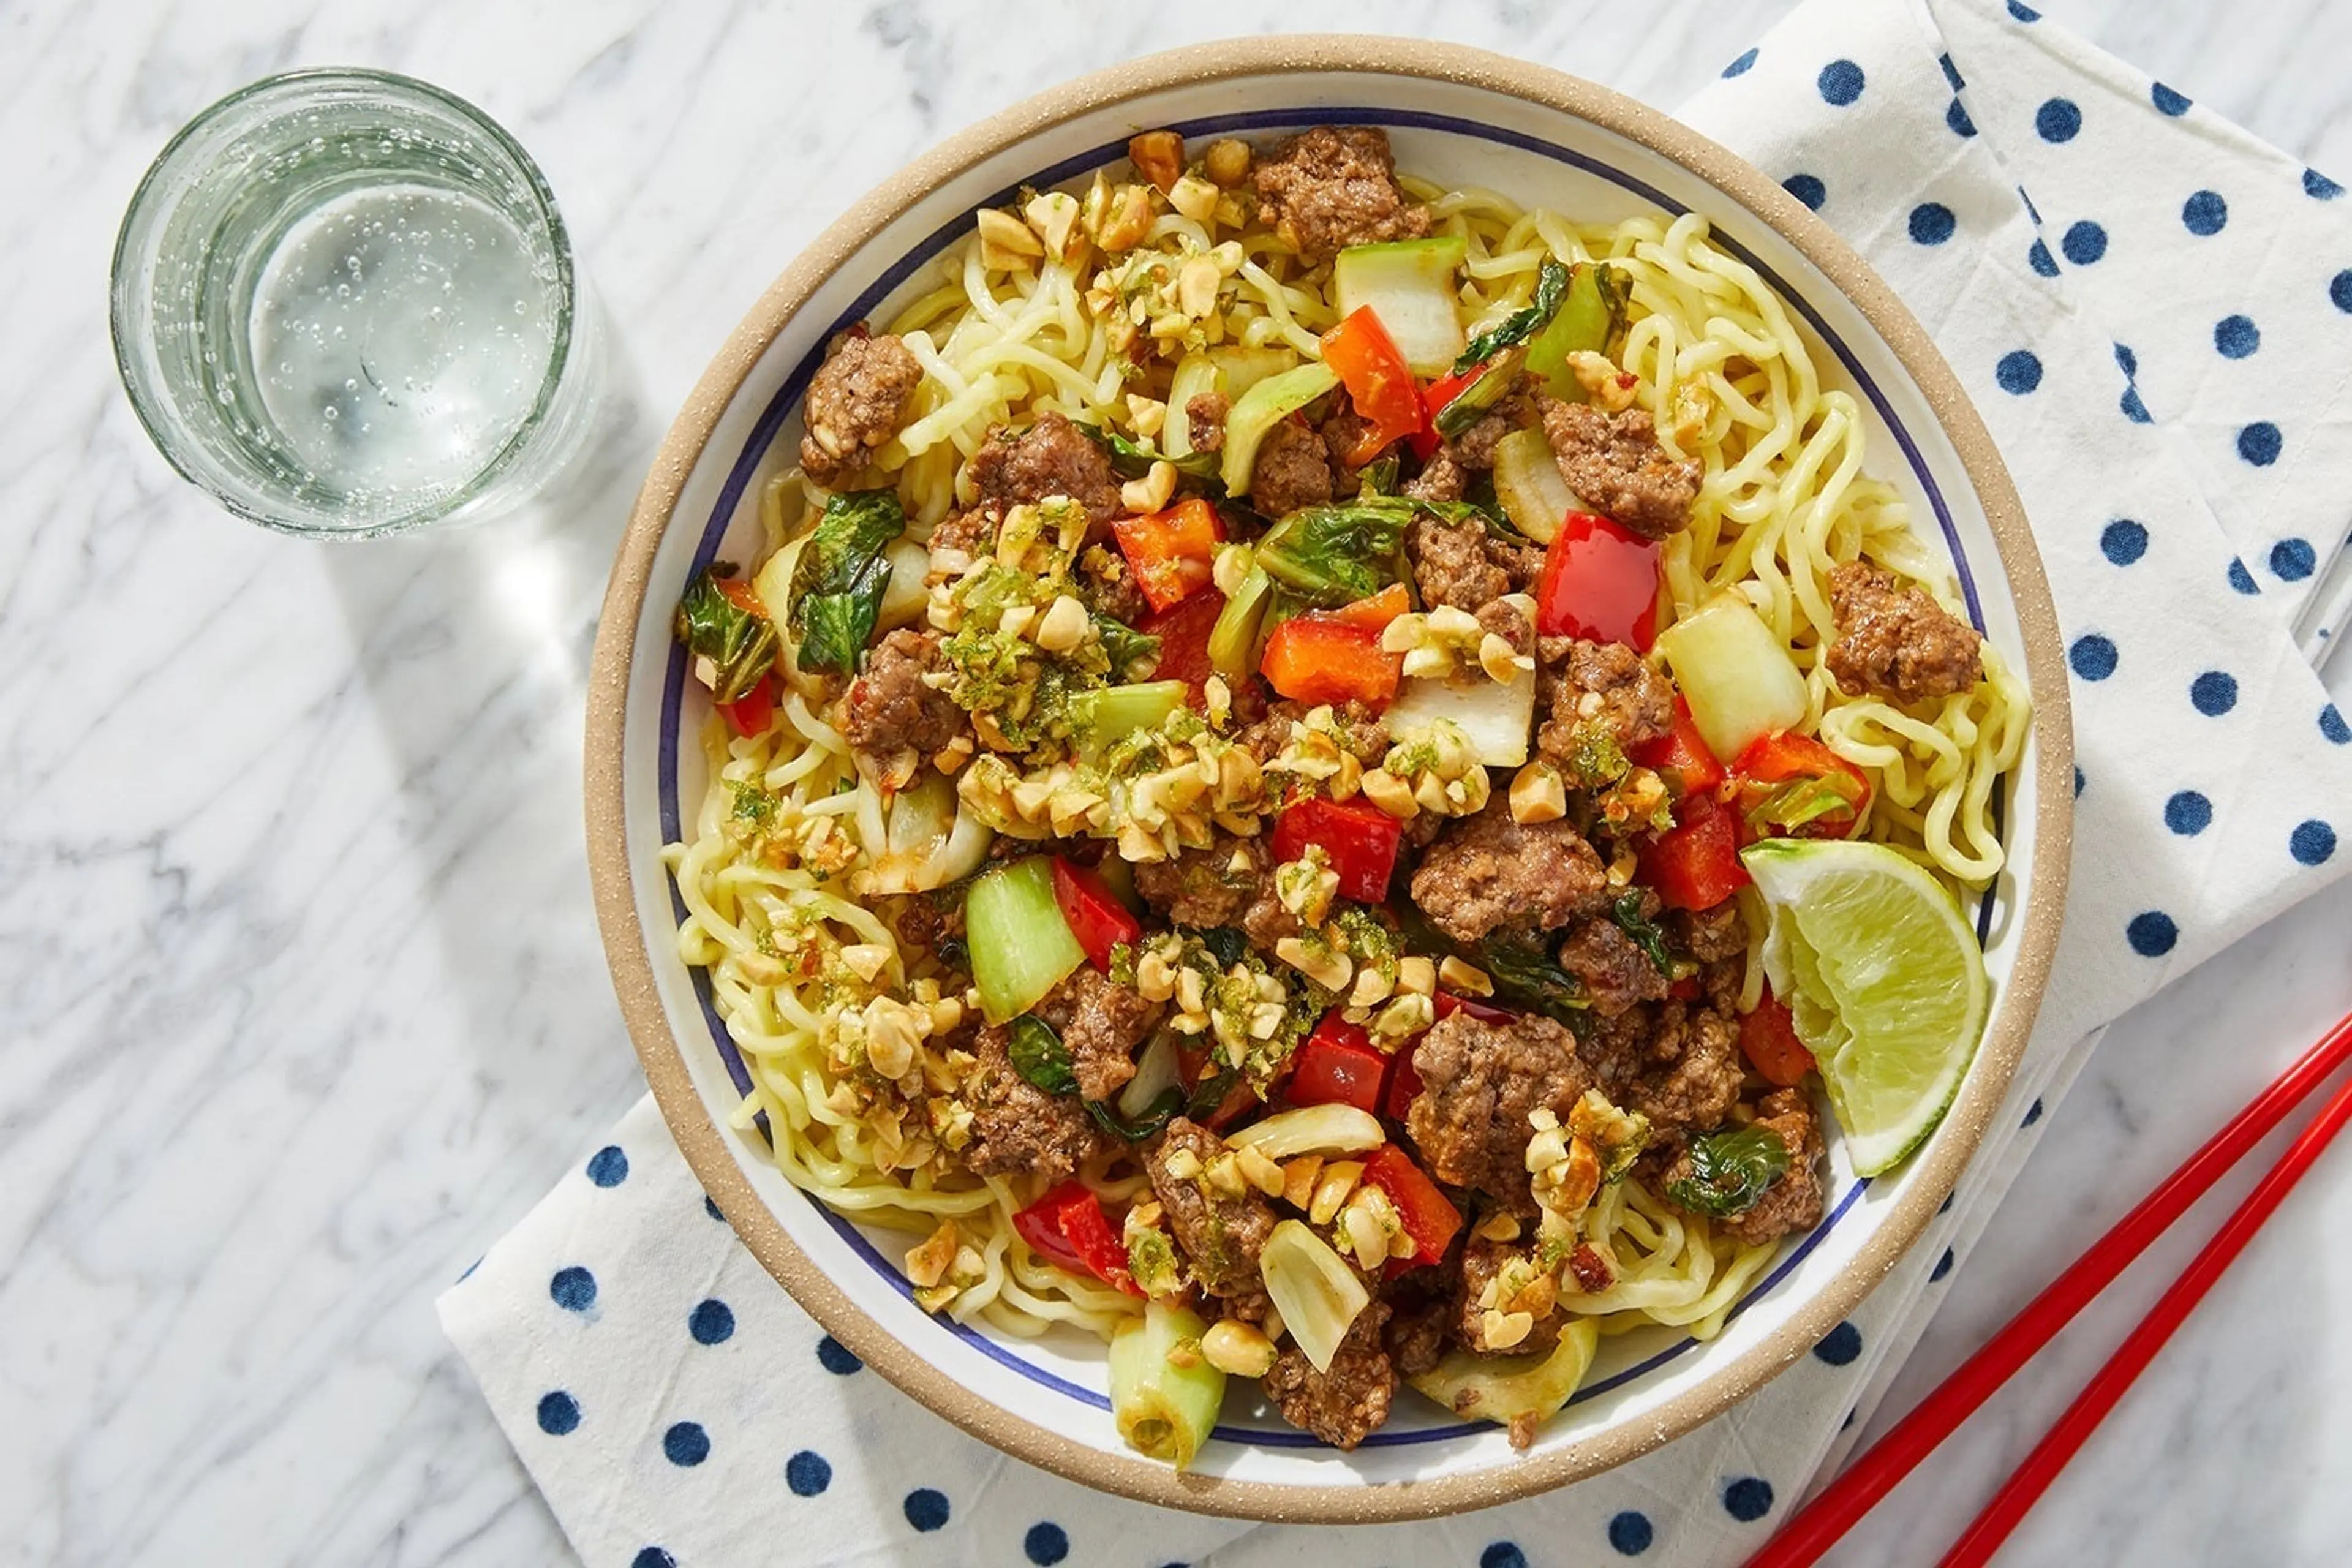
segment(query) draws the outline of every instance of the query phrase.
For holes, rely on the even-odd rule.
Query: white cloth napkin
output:
[[[2074,876],[2056,971],[2004,1120],[1917,1250],[1808,1358],[1733,1412],[1637,1462],[1541,1499],[1447,1521],[1351,1532],[1350,1558],[1512,1568],[1540,1559],[1727,1564],[1751,1552],[1861,1423],[1933,1312],[1944,1280],[2018,1173],[2042,1111],[2072,1081],[2105,1021],[2352,866],[2352,735],[2314,674],[2352,607],[2347,373],[2352,355],[2352,226],[2338,187],[2009,0],[1811,0],[1682,113],[1782,181],[1861,249],[1927,326],[1985,415],[2032,515],[2069,648],[2080,763]],[[702,1195],[648,1100],[438,1303],[444,1324],[576,1548],[595,1568],[881,1562],[1289,1568],[1307,1538],[1108,1500],[1003,1458],[927,1414],[824,1337],[739,1245]]]

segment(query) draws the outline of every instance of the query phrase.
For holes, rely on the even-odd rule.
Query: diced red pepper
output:
[[[1409,611],[1411,607],[1410,595],[1402,584],[1392,584],[1375,594],[1351,603],[1328,614],[1331,619],[1376,633],[1382,631],[1390,623]]]
[[[1715,757],[1696,725],[1686,701],[1678,692],[1675,696],[1673,727],[1669,733],[1632,749],[1632,760],[1662,774],[1674,787],[1678,799],[1716,788],[1727,776],[1722,763]]]
[[[1790,1010],[1767,990],[1755,1008],[1741,1019],[1739,1039],[1742,1050],[1759,1076],[1779,1088],[1794,1088],[1815,1068],[1814,1058],[1795,1032]]]
[[[1140,923],[1120,902],[1098,872],[1057,856],[1053,860],[1054,890],[1059,909],[1085,952],[1098,971],[1108,973],[1114,946],[1137,942],[1140,934]]]
[[[1309,705],[1360,701],[1374,707],[1383,706],[1395,696],[1402,676],[1402,655],[1384,652],[1380,646],[1380,633],[1326,614],[1309,613],[1282,622],[1268,638],[1260,670],[1278,694]]]
[[[764,733],[772,722],[775,704],[773,680],[763,676],[733,702],[715,703],[716,707],[736,735],[749,737]]]
[[[1309,845],[1321,848],[1338,879],[1339,895],[1362,903],[1381,903],[1386,899],[1401,841],[1402,823],[1365,801],[1335,802],[1319,795],[1301,800],[1283,811],[1274,826],[1271,847],[1277,863],[1301,859]]]
[[[1400,1123],[1405,1121],[1412,1101],[1420,1095],[1425,1086],[1412,1059],[1419,1043],[1416,1038],[1400,1047],[1393,1058],[1381,1107],[1382,1114]],[[1442,1008],[1444,997],[1441,994],[1439,1002]]]
[[[1236,1079],[1217,1104],[1206,1116],[1199,1119],[1209,1130],[1220,1131],[1262,1103],[1261,1098],[1246,1079]],[[1179,1044],[1178,1055],[1181,1075],[1188,1091],[1195,1090],[1215,1065],[1209,1047]],[[1277,1080],[1290,1069],[1291,1062],[1286,1060],[1277,1073]]]
[[[1393,1143],[1384,1143],[1366,1158],[1360,1181],[1381,1190],[1398,1211],[1406,1236],[1415,1244],[1412,1257],[1400,1260],[1407,1269],[1441,1262],[1462,1223],[1461,1214],[1429,1178]]]
[[[1703,793],[1685,799],[1675,806],[1681,821],[1639,853],[1640,880],[1654,889],[1667,907],[1696,910],[1711,909],[1751,880],[1738,858],[1740,820],[1736,813],[1717,802],[1712,795]]]
[[[1013,1216],[1016,1230],[1041,1258],[1073,1273],[1088,1274],[1132,1296],[1145,1295],[1129,1271],[1126,1252],[1109,1226],[1097,1194],[1074,1179],[1060,1184]]]
[[[751,584],[743,579],[733,577],[714,577],[715,584],[719,592],[740,609],[763,618],[770,618],[768,610]]]
[[[1346,1022],[1338,1009],[1327,1014],[1294,1054],[1292,1072],[1285,1093],[1287,1100],[1297,1107],[1340,1102],[1375,1114],[1380,1108],[1383,1086],[1392,1060],[1372,1045],[1365,1026]]]
[[[1435,427],[1435,419],[1465,388],[1477,379],[1485,368],[1485,361],[1465,373],[1447,374],[1432,383],[1423,393],[1423,419],[1421,430],[1411,437],[1410,445],[1416,457],[1424,462],[1436,453],[1443,441]]]
[[[1367,430],[1355,447],[1343,457],[1348,467],[1360,467],[1371,461],[1382,448],[1400,437],[1418,435],[1426,423],[1419,391],[1408,366],[1370,306],[1363,306],[1322,337],[1323,362],[1338,374]]]
[[[1213,589],[1194,595],[1171,609],[1148,616],[1137,630],[1160,639],[1159,658],[1153,671],[1153,679],[1181,679],[1191,688],[1190,702],[1196,708],[1202,705],[1205,682],[1215,672],[1209,656],[1209,639],[1226,601]]]
[[[1788,731],[1777,731],[1758,738],[1743,750],[1732,770],[1742,780],[1742,802],[1756,829],[1810,837],[1845,837],[1853,834],[1872,795],[1865,773],[1816,739]]]
[[[1205,500],[1192,497],[1165,510],[1140,517],[1115,520],[1112,531],[1141,592],[1155,611],[1163,611],[1192,597],[1211,584],[1216,546],[1225,538],[1223,522],[1214,508]]]
[[[1570,512],[1549,547],[1538,591],[1537,627],[1538,634],[1625,643],[1646,654],[1654,639],[1660,546],[1604,517],[1587,512]]]

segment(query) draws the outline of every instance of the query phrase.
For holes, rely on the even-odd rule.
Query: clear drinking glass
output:
[[[310,537],[363,538],[504,510],[539,490],[578,453],[594,424],[603,375],[594,323],[552,194],[532,160],[495,122],[466,102],[418,80],[374,71],[320,68],[265,79],[205,110],[165,147],[136,191],[118,239],[111,284],[112,335],[123,384],[152,439],[177,470],[240,517]]]

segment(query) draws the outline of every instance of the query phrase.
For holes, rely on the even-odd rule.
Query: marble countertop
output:
[[[809,236],[877,178],[939,137],[1048,81],[1172,42],[1266,28],[1268,9],[919,4],[656,6],[643,0],[476,4],[20,0],[0,7],[0,1558],[30,1563],[515,1563],[570,1561],[562,1537],[435,1323],[430,1301],[642,1092],[595,942],[581,844],[579,754],[585,664],[608,560],[654,437],[739,313]],[[194,109],[268,70],[359,62],[430,78],[485,105],[542,161],[613,321],[636,410],[562,505],[457,534],[359,547],[306,547],[235,523],[175,479],[143,439],[107,354],[104,282],[115,223],[145,162]],[[2337,1156],[2292,1202],[2016,1537],[2006,1562],[2352,1561],[2352,1498],[2341,1482],[2351,1423],[2309,1394],[2352,1384],[2352,1333],[2329,1309],[2352,1296],[2328,1211],[2352,1198],[2352,1156]],[[2352,884],[2342,884],[2121,1022],[2037,1152],[2027,1187],[1963,1272],[1890,1408],[1916,1397],[2352,1001]],[[2352,172],[2352,15],[2319,1],[2037,0],[2043,9],[2325,170]],[[1671,107],[1782,14],[1788,0],[1293,2],[1282,26],[1436,34],[1560,65]],[[1852,1537],[1838,1563],[1898,1562],[1951,1536],[2188,1255],[2196,1236],[2162,1248]]]

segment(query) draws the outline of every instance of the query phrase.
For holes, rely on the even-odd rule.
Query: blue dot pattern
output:
[[[2073,141],[2082,129],[2082,112],[2075,103],[2064,98],[2053,98],[2042,104],[2036,113],[2035,127],[2042,139],[2049,143],[2061,144]]]
[[[1060,1525],[1048,1521],[1043,1521],[1032,1526],[1024,1536],[1024,1550],[1027,1560],[1040,1568],[1049,1568],[1064,1561],[1069,1554],[1069,1544],[1066,1533]]]
[[[1505,1540],[1489,1543],[1482,1552],[1479,1558],[1479,1568],[1528,1568],[1528,1560],[1525,1553],[1516,1543]]]
[[[2258,585],[2242,559],[2232,557],[2228,571],[2228,581],[2232,589],[2242,595],[2252,595],[2260,592]]]
[[[1940,1255],[1930,1274],[1930,1283],[1939,1282],[1949,1274],[1956,1261],[1954,1251],[1948,1247]]]
[[[659,1546],[649,1545],[641,1549],[632,1560],[631,1568],[677,1568],[677,1562],[673,1555]]]
[[[610,1188],[619,1185],[628,1175],[629,1164],[625,1152],[616,1145],[607,1145],[592,1156],[585,1168],[587,1176],[599,1188]]]
[[[575,1312],[585,1312],[593,1305],[597,1293],[596,1280],[586,1268],[573,1266],[558,1270],[551,1279],[549,1293],[557,1305]]]
[[[786,1461],[785,1477],[788,1487],[794,1495],[804,1498],[821,1495],[830,1485],[833,1472],[831,1464],[820,1455],[806,1449],[795,1453]]]
[[[728,1340],[734,1333],[736,1325],[733,1311],[722,1301],[712,1298],[698,1304],[689,1316],[688,1326],[691,1336],[698,1343],[707,1346],[717,1345]]]
[[[2235,679],[2225,671],[2209,670],[2199,675],[2190,685],[2190,700],[2197,711],[2210,717],[2220,717],[2230,712],[2237,704],[2239,690]]]
[[[2293,858],[2303,866],[2315,867],[2324,864],[2333,857],[2336,847],[2336,835],[2332,826],[2326,821],[2314,818],[2299,823],[2290,835],[2289,847]]]
[[[542,1431],[551,1436],[566,1436],[578,1428],[582,1416],[581,1409],[575,1398],[566,1391],[555,1390],[542,1395],[537,1406],[536,1414],[538,1424]]]
[[[2021,23],[2032,23],[2040,20],[2040,13],[2022,4],[2021,0],[2007,0],[2007,10],[2011,17]]]
[[[1938,56],[1938,64],[1950,88],[1956,92],[1965,88],[1965,83],[1948,52]]]
[[[2306,195],[2316,200],[2333,200],[2344,195],[2344,186],[2315,170],[2305,169],[2302,179],[2303,186]]]
[[[2043,241],[2038,238],[2032,242],[2028,250],[2028,263],[2035,273],[2045,278],[2056,278],[2061,271],[2056,261]]]
[[[2273,546],[2269,558],[2270,568],[2282,581],[2299,582],[2311,576],[2316,566],[2316,552],[2308,541],[2298,537],[2281,541]]]
[[[2124,519],[2111,521],[2101,533],[2101,552],[2110,563],[2118,566],[2126,566],[2135,563],[2147,552],[2149,534],[2143,525],[2133,520]]]
[[[1908,231],[1913,242],[1927,246],[1939,245],[1949,239],[1956,230],[1957,220],[1950,208],[1939,203],[1925,202],[1912,209],[1908,220]]]
[[[1822,179],[1809,174],[1801,174],[1790,176],[1783,182],[1783,188],[1809,209],[1819,211],[1826,198],[1826,188]]]
[[[2136,353],[2126,345],[2118,342],[2113,345],[2113,351],[2116,364],[2129,379],[2137,374],[2137,360]]]
[[[2029,1107],[2021,1121],[2021,1126],[2030,1128],[2037,1123],[2042,1117],[2044,1110],[2043,1101],[2037,1098]]]
[[[826,1371],[839,1376],[845,1376],[859,1372],[863,1365],[861,1359],[827,1333],[819,1342],[816,1352],[818,1361]]]
[[[2324,737],[2333,744],[2343,745],[2352,742],[2352,723],[2348,723],[2333,703],[2329,703],[2321,710],[2318,721],[2319,729]]]
[[[2228,206],[2221,195],[2210,190],[2200,190],[2186,200],[2181,212],[2181,221],[2190,234],[2209,237],[2221,232],[2228,221]]]
[[[664,1456],[673,1464],[685,1468],[698,1466],[708,1458],[711,1448],[710,1440],[704,1427],[692,1421],[681,1421],[672,1425],[664,1432],[662,1443]]]
[[[2247,425],[2239,431],[2236,440],[2237,453],[2243,461],[2256,467],[2267,467],[2276,462],[2283,449],[2283,436],[2276,425],[2267,421],[2257,421]]]
[[[2077,266],[2089,266],[2102,259],[2107,252],[2108,237],[2105,229],[2096,223],[2085,220],[2074,223],[2068,227],[2062,239],[2062,250],[2068,261]]]
[[[1822,99],[1830,104],[1841,107],[1850,105],[1860,98],[1866,83],[1862,67],[1850,60],[1841,59],[1830,63],[1822,68],[1817,79],[1817,88]]]
[[[1749,47],[1725,67],[1721,74],[1727,79],[1743,75],[1753,67],[1759,57],[1759,48]]]
[[[1956,98],[1949,104],[1946,115],[1946,123],[1954,133],[1962,138],[1972,138],[1978,133],[1961,101]]]
[[[2211,823],[2213,813],[2210,800],[2201,793],[2194,790],[2177,791],[2167,800],[2164,810],[2165,825],[2176,835],[2193,837],[2203,832]]]
[[[1654,1532],[1650,1520],[1641,1511],[1628,1510],[1618,1512],[1609,1521],[1607,1533],[1610,1545],[1622,1556],[1637,1556],[1646,1552],[1654,1542]]]
[[[2116,644],[2107,637],[2097,634],[2086,634],[2074,640],[2068,651],[2069,665],[2079,678],[2092,681],[2103,680],[2113,675],[2119,662],[2119,654]]]
[[[902,1504],[904,1515],[913,1529],[923,1533],[936,1531],[946,1524],[950,1516],[950,1501],[943,1493],[930,1488],[921,1488],[908,1493]]]
[[[2085,776],[2080,765],[2076,764],[2074,769],[2073,794],[2078,800],[2083,795],[2085,784]]]
[[[2126,418],[2136,424],[2149,424],[2152,417],[2137,388],[2127,388],[2122,396],[2119,406]]]
[[[1773,1489],[1769,1482],[1759,1478],[1747,1477],[1734,1479],[1724,1488],[1722,1494],[1723,1506],[1732,1518],[1742,1522],[1752,1522],[1761,1519],[1769,1512],[1773,1500]]]
[[[2150,93],[2153,105],[2161,112],[2170,117],[2178,117],[2186,113],[2191,104],[2191,100],[2159,81],[2151,83]]]
[[[2336,273],[2330,281],[2329,291],[2331,301],[2339,310],[2352,314],[2352,269],[2346,269]]]
[[[2250,318],[2242,314],[2234,314],[2224,318],[2215,324],[2213,339],[2216,351],[2226,358],[2235,360],[2248,358],[2259,349],[2261,339],[2259,329]]]
[[[2039,357],[2028,350],[2019,349],[2003,355],[1996,368],[1997,380],[2002,390],[2016,395],[2028,395],[2040,387],[2044,369]]]
[[[709,1218],[725,1224],[724,1215],[713,1200],[707,1195],[703,1199],[704,1207]]]
[[[1863,1347],[1862,1337],[1858,1329],[1850,1321],[1841,1321],[1813,1347],[1813,1353],[1817,1359],[1829,1365],[1841,1366],[1851,1364],[1859,1357]]]
[[[2179,932],[2176,923],[2168,915],[2158,910],[2148,910],[2133,916],[2126,928],[2127,940],[2134,952],[2145,957],[2159,957],[2170,952],[2177,943]]]

